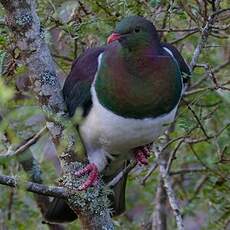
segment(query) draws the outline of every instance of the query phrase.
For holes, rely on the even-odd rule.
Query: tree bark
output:
[[[67,190],[74,188],[71,186],[79,186],[79,181],[74,174],[74,170],[80,166],[74,162],[76,154],[76,143],[78,135],[67,114],[65,111],[65,105],[63,100],[61,87],[58,81],[53,61],[48,48],[44,40],[44,32],[40,25],[39,19],[36,13],[36,0],[0,0],[0,2],[6,11],[6,23],[11,30],[17,48],[20,52],[20,58],[19,62],[27,66],[29,72],[34,94],[38,100],[41,107],[46,115],[47,121],[46,125],[49,130],[54,142],[58,148],[60,158],[63,167],[64,175],[63,185],[67,186]],[[93,189],[89,191],[88,190],[84,196],[84,192],[74,194],[70,194],[67,200],[72,208],[78,215],[82,223],[84,223],[84,229],[113,229],[113,224],[107,206],[106,194],[101,183]],[[91,194],[97,194],[94,198],[93,207],[91,202],[87,199]],[[81,197],[79,202],[78,203],[79,196]],[[99,209],[101,213],[97,213]]]
[[[166,210],[167,196],[162,178],[160,178],[160,181],[157,188],[156,199],[155,198],[156,202],[154,215],[153,217],[152,230],[166,230],[167,228],[167,214]]]

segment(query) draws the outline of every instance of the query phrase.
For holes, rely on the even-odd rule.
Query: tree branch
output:
[[[229,11],[230,9],[223,9],[214,13],[210,16],[209,17],[205,25],[202,29],[201,34],[201,38],[195,49],[190,66],[191,70],[193,70],[196,65],[202,49],[203,49],[212,30],[212,27],[215,22],[218,15],[226,11]]]
[[[107,185],[109,187],[113,187],[126,175],[137,165],[137,162],[135,161],[133,161],[129,163],[127,167],[126,167],[111,180]]]
[[[165,191],[164,183],[161,177],[159,183],[157,187],[156,199],[155,204],[155,210],[153,214],[153,217],[152,224],[155,230],[166,230],[167,228],[167,207],[166,209],[167,198],[166,189]]]
[[[193,173],[206,172],[207,170],[207,169],[203,167],[204,168],[193,168],[183,169],[175,171],[172,171],[168,174],[173,175],[181,175],[189,173]]]
[[[141,181],[141,185],[143,185],[143,187],[148,179],[157,168],[158,166],[157,161],[154,161],[151,166],[149,170],[142,180]]]
[[[182,217],[176,196],[174,190],[173,190],[169,174],[168,173],[166,167],[166,163],[163,157],[162,158],[163,153],[162,155],[163,152],[157,148],[155,148],[154,152],[156,157],[158,160],[159,168],[161,177],[164,183],[164,184],[171,208],[172,208],[174,215],[176,219],[176,222],[178,230],[184,230],[184,226],[183,222]]]
[[[10,146],[8,150],[6,153],[0,154],[0,158],[4,157],[8,157],[17,156],[21,153],[22,153],[27,149],[37,142],[38,139],[44,134],[47,129],[47,127],[43,127],[40,131],[31,138],[25,143],[20,145],[14,152],[11,148]]]
[[[15,177],[10,176],[0,175],[0,184],[16,188],[24,187],[27,191],[42,195],[47,196],[55,197],[60,198],[66,198],[68,197],[67,193],[63,187],[49,186],[37,183],[31,182],[25,182],[21,183],[24,185],[20,185],[20,182],[17,181]]]

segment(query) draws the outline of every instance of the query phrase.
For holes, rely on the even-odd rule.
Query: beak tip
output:
[[[107,44],[109,44],[113,42],[114,41],[119,40],[120,36],[120,34],[116,33],[112,33],[107,39]]]

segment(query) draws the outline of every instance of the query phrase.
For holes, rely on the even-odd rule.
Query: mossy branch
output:
[[[62,95],[62,90],[57,77],[56,72],[50,52],[44,40],[43,32],[40,26],[40,22],[36,12],[36,0],[0,0],[6,12],[6,24],[10,29],[14,38],[15,44],[20,52],[20,60],[17,61],[27,66],[35,97],[36,97],[43,111],[46,115],[47,120],[46,125],[50,133],[57,148],[62,164],[64,167],[63,172],[73,173],[74,167],[70,167],[72,162],[82,157],[76,156],[76,142],[78,136],[75,128],[72,124],[65,109],[65,104]],[[83,229],[112,229],[113,226],[109,211],[107,208],[105,203],[101,204],[100,199],[94,204],[100,208],[103,204],[103,215],[98,215],[94,213],[88,212],[77,202],[78,194],[71,199],[69,203],[72,209],[77,213],[83,224]],[[64,185],[74,184],[78,183],[78,178],[74,178],[67,176]],[[95,186],[92,192],[97,193],[99,188]],[[92,226],[91,221],[93,218],[95,226]],[[69,188],[67,185],[67,191]]]
[[[51,186],[44,185],[39,183],[31,182],[25,182],[21,183],[24,185],[20,185],[20,181],[19,181],[14,177],[12,176],[0,175],[0,184],[8,186],[17,188],[20,187],[24,187],[27,191],[42,195],[47,196],[55,197],[60,198],[66,198],[67,196],[67,194],[64,188],[63,187]]]

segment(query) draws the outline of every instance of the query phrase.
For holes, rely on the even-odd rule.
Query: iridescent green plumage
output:
[[[135,22],[126,27],[133,17],[129,17],[123,23],[118,25],[117,31],[121,34],[120,40],[112,43],[105,51],[101,59],[101,63],[98,71],[95,86],[98,98],[101,104],[108,109],[118,115],[129,118],[139,118],[156,117],[170,112],[178,103],[181,95],[182,87],[181,73],[177,63],[160,45],[154,26],[145,20],[143,25],[140,21],[135,27]],[[124,26],[124,30],[122,32],[122,26]]]

